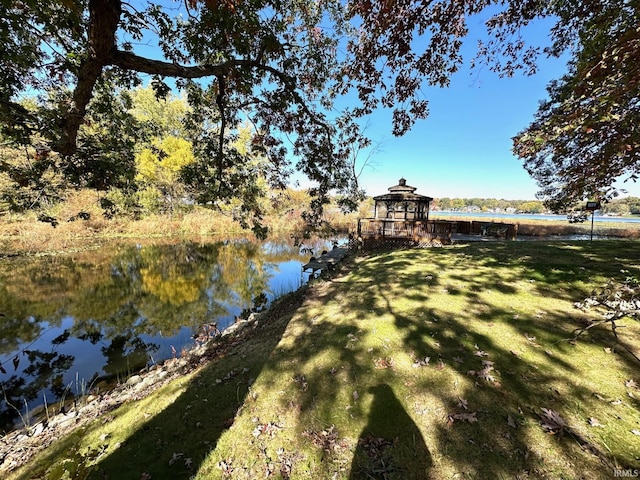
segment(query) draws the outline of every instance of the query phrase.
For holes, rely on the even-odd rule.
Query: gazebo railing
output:
[[[401,238],[406,239],[411,239],[417,241],[434,240],[451,241],[452,224],[446,221],[418,220],[369,219],[368,219],[358,219],[357,234],[360,237]]]

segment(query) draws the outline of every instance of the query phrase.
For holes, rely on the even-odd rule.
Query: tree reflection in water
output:
[[[72,255],[31,258],[9,258],[0,260],[0,378],[3,394],[0,398],[0,428],[8,429],[27,408],[33,408],[46,399],[49,404],[84,392],[87,386],[107,377],[122,379],[146,365],[171,357],[172,353],[191,346],[204,325],[217,326],[221,331],[237,318],[267,307],[273,298],[301,286],[300,267],[307,258],[300,256],[299,249],[285,242],[262,244],[246,241],[222,241],[208,244],[184,243],[173,245],[120,245]],[[280,268],[294,261],[298,267],[281,274]]]

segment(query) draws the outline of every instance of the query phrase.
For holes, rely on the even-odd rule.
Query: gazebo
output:
[[[416,188],[406,184],[406,179],[400,178],[398,185],[388,188],[389,193],[373,197],[375,202],[374,211],[374,219],[407,220],[428,220],[429,216],[429,206],[433,198],[415,193]]]
[[[447,244],[451,242],[451,223],[442,221],[429,221],[429,215],[430,203],[434,198],[415,193],[416,188],[406,184],[406,179],[401,178],[397,185],[388,188],[388,193],[374,197],[374,218],[359,218],[353,239],[357,244],[358,248],[372,248],[430,246],[440,244]]]

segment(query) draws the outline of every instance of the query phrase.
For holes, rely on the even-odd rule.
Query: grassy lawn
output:
[[[178,479],[183,478],[401,479],[500,478],[598,479],[614,477],[613,468],[640,468],[640,363],[624,348],[615,345],[607,328],[593,329],[574,344],[567,339],[592,316],[573,306],[610,277],[624,278],[627,272],[640,276],[640,243],[633,241],[601,241],[592,243],[488,242],[436,249],[387,252],[356,258],[345,273],[309,286],[304,297],[293,295],[282,300],[248,340],[239,343],[228,355],[167,386],[146,399],[130,403],[56,443],[10,478]],[[625,321],[619,333],[627,348],[639,354],[640,322]]]

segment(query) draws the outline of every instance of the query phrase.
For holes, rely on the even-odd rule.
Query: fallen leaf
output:
[[[507,425],[515,429],[518,427],[515,421],[511,415],[508,415],[507,420]]]
[[[464,360],[460,357],[454,357],[453,360],[457,363],[464,363]]]
[[[359,395],[357,391],[354,391],[353,393],[353,397],[354,401],[357,401],[359,399]]]
[[[468,409],[468,404],[467,400],[464,399],[459,397],[458,400],[458,406],[466,410]]]
[[[260,424],[255,427],[252,433],[252,435],[256,438],[263,434],[271,438],[273,438],[277,432],[282,429],[282,424],[270,422],[265,424]]]
[[[625,386],[628,388],[633,388],[637,389],[639,388],[638,385],[635,380],[631,379],[625,381]]]
[[[218,461],[217,467],[222,470],[223,474],[228,475],[230,475],[234,470],[231,463],[232,462],[231,460],[227,461],[223,460],[219,462]]]
[[[419,368],[423,366],[427,366],[428,365],[430,361],[430,356],[429,358],[428,356],[423,359],[416,360],[413,364],[413,368]]]
[[[193,463],[192,459],[190,458],[186,458],[184,464],[185,462],[185,467],[190,470],[192,469]]]
[[[152,478],[150,474],[146,472],[143,472],[140,477],[140,480],[151,480],[151,478]]]
[[[343,439],[339,438],[334,425],[332,426],[320,432],[309,430],[305,431],[302,435],[310,440],[317,447],[329,453],[336,451],[348,449],[348,443]]]
[[[478,350],[474,352],[474,355],[477,356],[481,357],[488,356],[488,352],[487,354],[486,352],[481,350]]]
[[[293,377],[294,382],[296,382],[302,391],[306,391],[308,387],[308,383],[306,378],[305,375],[299,374],[298,374]]]
[[[453,424],[455,420],[468,421],[466,422],[473,423],[478,421],[478,420],[476,416],[477,412],[468,412],[470,413],[462,412],[464,413],[459,413],[449,414],[449,422]]]
[[[636,429],[632,429],[631,432],[632,433],[635,435],[639,435],[640,437],[640,431]]]
[[[552,434],[562,433],[567,426],[566,423],[559,413],[553,410],[542,408],[541,409],[543,413],[541,416],[542,421],[541,424],[543,428]]]
[[[179,452],[178,453],[174,452],[169,462],[169,465],[172,465],[184,455],[183,453]]]
[[[381,358],[374,360],[374,362],[376,369],[383,369],[392,368],[394,364],[394,360],[392,358],[388,357],[383,359]]]
[[[495,383],[496,381],[495,377],[490,373],[490,372],[494,370],[492,365],[485,365],[481,370],[477,372],[477,377],[490,382]]]
[[[610,402],[611,405],[618,405],[622,404],[622,400],[621,399],[617,399],[615,400]]]
[[[591,416],[588,420],[590,426],[595,427],[601,427],[603,426],[596,418],[592,417]]]

